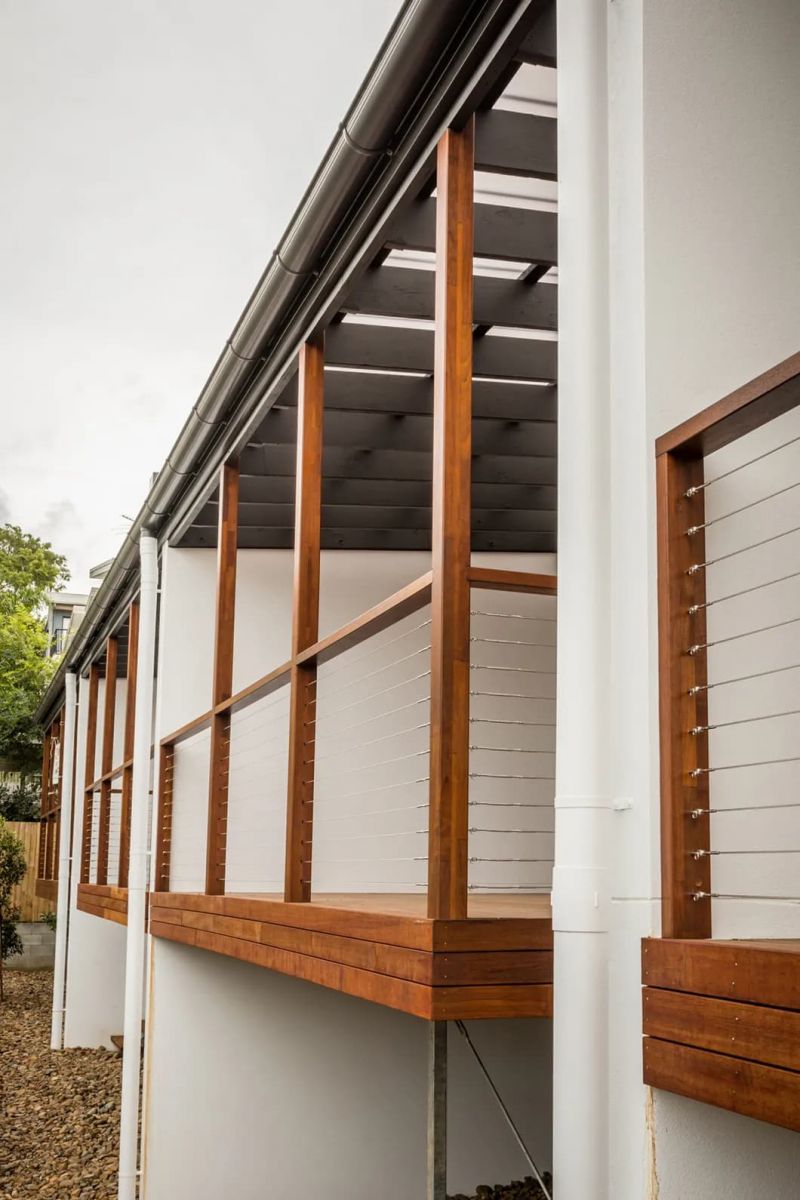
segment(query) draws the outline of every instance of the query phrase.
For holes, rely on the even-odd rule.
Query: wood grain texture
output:
[[[157,891],[168,890],[170,885],[174,766],[175,746],[170,744],[162,744],[159,748],[158,804],[156,818],[156,828],[154,886]]]
[[[318,641],[319,619],[321,525],[321,497],[324,403],[324,349],[322,340],[318,339],[302,345],[299,357],[294,562],[292,651],[285,871],[285,899],[297,902],[309,901],[311,893],[311,860],[313,845],[313,801],[315,740],[313,734],[316,711],[316,667],[314,663],[298,663],[298,655]]]
[[[90,666],[88,682],[84,780],[84,789],[90,789],[95,770],[99,687],[100,673],[99,665],[95,663]],[[91,790],[84,790],[81,848],[80,881],[88,884],[90,868],[92,817],[94,798]]]
[[[491,568],[480,568],[470,566],[467,573],[469,583],[473,588],[535,594],[557,595],[557,577],[532,573]]]
[[[800,1072],[800,1012],[752,1003],[743,1003],[647,987],[643,991],[643,1026],[645,1035],[673,1042]]]
[[[77,908],[82,912],[121,924],[126,925],[128,905],[127,889],[114,886],[85,884],[80,884],[78,888],[77,901]]]
[[[685,454],[709,454],[756,429],[800,404],[800,353],[796,353],[660,437],[656,443],[656,453],[660,455],[680,449]]]
[[[127,887],[129,871],[132,782],[132,764],[135,729],[135,710],[138,668],[139,602],[133,601],[129,607],[128,622],[127,667],[123,756],[126,764],[123,769],[120,815],[120,839],[118,881],[120,886]]]
[[[158,898],[154,898],[150,926],[153,935],[229,956],[358,997],[429,1020],[440,1019],[549,1016],[552,1011],[552,989],[549,983],[429,986],[409,979],[280,947],[267,942],[255,941],[169,920],[163,920]]]
[[[642,945],[642,980],[647,986],[796,1010],[800,1010],[800,940],[791,942],[749,941],[724,941],[645,938]]]
[[[447,130],[439,141],[437,164],[437,223],[434,390],[431,663],[428,916],[439,918],[462,918],[467,916],[470,617],[468,571],[470,563],[472,418],[471,409],[473,318],[472,293],[474,118],[461,131]]]
[[[221,467],[219,485],[220,502],[217,547],[217,568],[212,706],[216,706],[229,698],[232,693],[238,533],[238,507],[239,473],[238,463],[229,461]],[[223,893],[225,885],[230,734],[230,712],[216,712],[212,717],[209,760],[208,814],[206,860],[206,891],[210,894]]]
[[[780,1126],[800,1131],[800,1073],[746,1061],[739,1058],[680,1045],[654,1038],[644,1038],[644,1080],[646,1084]]]
[[[704,524],[704,492],[687,497],[687,490],[703,481],[703,460],[667,454],[657,458],[657,508],[661,812],[662,936],[700,938],[711,936],[710,857],[693,858],[695,852],[710,849],[710,817],[702,814],[709,808],[709,774],[692,777],[693,770],[708,768],[708,733],[691,736],[690,730],[708,725],[708,703],[705,689],[694,695],[690,689],[707,685],[706,652],[689,653],[690,647],[706,642],[705,607],[692,616],[690,606],[705,602],[705,571],[689,574],[690,567],[705,560],[705,539],[702,531],[687,537],[688,528]],[[703,900],[693,897],[704,892]]]
[[[263,922],[415,949],[447,953],[501,951],[551,950],[553,943],[549,896],[502,896],[470,897],[470,916],[463,920],[432,920],[426,917],[426,898],[420,895],[398,894],[333,894],[314,897],[310,903],[287,903],[279,896],[245,895],[207,896],[200,893],[175,893],[159,892],[151,897],[154,906]]]

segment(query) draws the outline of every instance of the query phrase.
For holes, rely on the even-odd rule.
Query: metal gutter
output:
[[[465,70],[473,71],[497,36],[540,4],[532,0],[407,0],[237,323],[97,593],[92,600],[60,667],[37,709],[36,720],[42,723],[61,695],[67,669],[75,670],[89,650],[95,634],[111,621],[121,600],[133,591],[138,574],[139,540],[143,531],[162,538],[178,503],[198,492],[191,485],[210,457],[218,461],[221,438],[234,425],[240,431],[280,369],[286,370],[288,332],[297,330],[298,309],[318,308],[315,295],[320,277],[329,281],[334,260],[341,271],[341,247],[355,226],[363,236],[363,214],[375,212],[375,194],[384,175],[397,188],[396,158],[408,158],[399,148],[430,137],[431,119],[454,103],[455,82],[463,88]],[[268,370],[278,337],[281,341],[278,369]],[[423,129],[414,137],[421,113]]]

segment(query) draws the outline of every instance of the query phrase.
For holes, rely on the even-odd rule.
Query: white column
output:
[[[77,681],[74,671],[65,674],[65,700],[62,733],[63,754],[62,765],[60,827],[58,852],[59,860],[53,996],[50,1049],[61,1050],[63,1046],[68,928],[69,929],[72,818],[74,795],[74,763],[77,701]]]
[[[559,532],[558,547],[559,609],[555,865],[553,887],[554,965],[554,1191],[560,1200],[605,1200],[608,1196],[608,975],[611,680],[609,667],[610,605],[609,505],[609,312],[606,0],[572,0],[558,7],[559,292]]]
[[[158,568],[156,539],[143,533],[140,542],[140,615],[131,808],[131,823],[125,987],[125,1001],[118,1200],[135,1200],[137,1185],[137,1154],[139,1130],[139,1100],[141,1065],[141,1032],[146,944],[146,900],[148,881],[148,823],[156,627]]]

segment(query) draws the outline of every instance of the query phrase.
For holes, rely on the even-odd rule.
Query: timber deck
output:
[[[510,1017],[543,1017],[552,1015],[552,926],[549,896],[497,895],[471,898],[468,920],[435,920],[425,916],[426,897],[406,894],[322,894],[308,902],[288,903],[278,896],[240,894],[217,896],[193,893],[158,892],[150,896],[150,928],[152,935],[248,962],[429,1020]]]
[[[800,940],[770,940],[647,939],[643,940],[644,1083],[800,1132]]]
[[[81,883],[78,887],[77,902],[77,908],[82,912],[116,922],[123,925],[127,925],[128,898],[128,889],[110,885],[101,885]]]

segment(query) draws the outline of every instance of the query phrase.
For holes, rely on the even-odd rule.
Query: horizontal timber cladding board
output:
[[[644,1038],[644,1082],[649,1085],[800,1132],[800,1073],[751,1062],[730,1056],[684,1046],[654,1038]]]
[[[99,894],[91,885],[87,887],[80,887],[78,894],[78,908],[86,904],[94,908],[105,909],[126,914],[128,905],[127,894],[121,897]]]
[[[326,411],[324,418],[324,438],[326,447],[350,447],[378,450],[382,448],[432,454],[433,436],[433,417],[395,413],[352,411]],[[557,435],[555,422],[527,419],[522,421],[490,418],[483,418],[472,422],[473,455],[488,454],[552,457],[557,453]],[[254,448],[260,445],[296,445],[297,407],[274,407],[248,442],[248,446]]]
[[[363,480],[327,479],[323,481],[323,504],[327,506],[374,506],[427,507],[431,506],[432,490],[430,481]],[[554,485],[532,487],[522,484],[495,484],[489,482],[472,486],[473,507],[480,509],[495,508],[514,509],[557,510],[557,492]],[[276,503],[293,505],[293,479],[281,476],[253,476],[241,478],[240,510],[249,503]]]
[[[791,1009],[800,1010],[800,941],[761,942],[649,938],[642,941],[642,981],[647,986]]]
[[[217,953],[223,954],[426,1019],[441,1019],[550,1016],[552,1010],[552,987],[548,984],[520,984],[467,987],[453,986],[432,987],[383,974],[198,929],[153,920],[150,927],[153,935]]]
[[[513,260],[550,266],[557,264],[557,213],[487,204],[476,204],[474,208],[474,254],[479,257]],[[395,223],[389,232],[386,243],[390,248],[435,251],[436,201],[430,197],[417,200]]]
[[[327,373],[325,379],[325,415],[333,412],[363,412],[413,416],[432,416],[433,378],[410,375],[384,375],[360,371],[336,370]],[[555,422],[557,418],[557,393],[554,385],[528,386],[502,380],[474,380],[472,389],[474,426],[474,435],[488,432],[478,423],[485,418],[499,421],[536,421]],[[283,407],[296,407],[297,379],[296,374],[287,384],[276,403]],[[258,432],[252,440],[261,440]]]
[[[82,912],[88,915],[112,921],[118,924],[127,925],[127,911],[121,912],[111,909],[90,904],[88,901],[79,899],[76,907]]]
[[[360,479],[431,480],[432,453],[381,449],[326,447],[323,453],[323,473],[330,478]],[[553,457],[518,456],[486,454],[475,457],[472,464],[472,477],[474,482],[516,483],[531,486],[555,485],[557,481],[557,459]],[[241,471],[247,475],[279,475],[294,476],[295,447],[286,445],[247,447],[241,454]]]
[[[521,175],[550,180],[557,179],[557,121],[553,118],[501,110],[490,110],[476,114],[475,141],[475,169],[504,174]]]
[[[410,319],[432,319],[434,315],[435,275],[434,271],[385,265],[368,269],[342,304],[343,312]],[[473,319],[479,325],[551,331],[557,330],[558,285],[545,283],[534,285],[512,279],[475,276],[473,283]]]
[[[384,506],[344,505],[322,506],[322,522],[324,527],[335,528],[376,529],[429,528],[432,520],[432,508],[400,505]],[[479,530],[550,532],[556,530],[556,512],[549,508],[542,511],[533,509],[514,510],[498,507],[494,509],[472,509],[472,529]],[[294,508],[292,504],[251,503],[239,507],[239,527],[292,527]],[[203,507],[193,522],[194,527],[215,528],[216,504],[212,502]]]
[[[234,896],[209,896],[199,893],[158,892],[151,895],[151,907],[209,913],[296,927],[399,946],[438,952],[514,950],[552,950],[552,930],[550,916],[524,918],[520,917],[472,918],[461,921],[433,921],[425,917],[390,911],[365,911],[360,907],[348,907],[325,903],[287,903],[278,898]],[[389,904],[399,898],[371,895],[364,898],[378,904],[388,899]]]
[[[552,951],[431,952],[255,920],[159,907],[154,905],[151,910],[152,922],[176,924],[267,946],[432,986],[456,985],[465,986],[552,982]]]
[[[326,333],[326,364],[374,369],[433,371],[434,350],[432,329],[412,329],[395,326],[383,326],[345,321],[331,326]],[[515,337],[487,336],[475,340],[473,347],[473,376],[503,379],[532,380],[554,383],[557,379],[558,346],[557,341]]]
[[[643,993],[644,1035],[797,1071],[800,1071],[800,1012],[652,988],[644,988]]]

